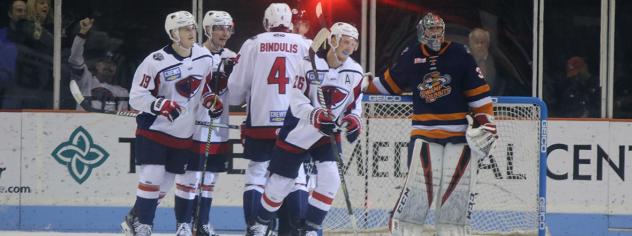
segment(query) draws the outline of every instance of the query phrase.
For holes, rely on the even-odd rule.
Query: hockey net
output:
[[[491,155],[478,161],[479,172],[474,190],[475,198],[469,226],[473,235],[544,235],[546,154],[546,107],[542,101],[536,98],[524,97],[494,97],[494,110],[499,136],[496,146]],[[407,146],[410,139],[410,132],[412,108],[410,97],[370,95],[363,100],[363,133],[355,144],[343,143],[344,173],[360,235],[388,235],[388,223],[391,212],[401,191],[407,171]],[[325,235],[353,235],[351,220],[346,210],[344,195],[340,191],[335,200],[333,206],[324,223]],[[432,233],[433,214],[432,210],[426,222],[428,228]]]

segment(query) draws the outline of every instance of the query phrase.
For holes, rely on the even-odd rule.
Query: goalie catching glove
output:
[[[202,105],[206,108],[208,109],[208,113],[211,118],[216,118],[220,116],[222,114],[223,110],[223,104],[221,100],[218,95],[212,93],[208,93],[203,96],[203,100]]]
[[[496,126],[493,122],[493,117],[487,114],[480,113],[473,116],[469,114],[465,115],[468,122],[468,127],[466,131],[466,139],[468,144],[472,150],[482,153],[487,156],[494,147],[496,139],[498,139]]]
[[[353,143],[358,137],[361,130],[360,119],[357,115],[352,114],[348,114],[342,118],[343,125],[341,126],[345,127],[346,131],[346,136],[347,140],[349,143]]]
[[[310,114],[310,122],[314,127],[318,129],[321,134],[328,136],[333,134],[336,129],[336,125],[334,121],[333,122],[333,117],[330,111],[326,109],[320,108],[315,108]]]
[[[155,115],[162,115],[166,117],[169,121],[173,122],[173,120],[177,119],[184,110],[181,106],[174,101],[167,99],[161,98],[159,98],[152,102],[151,107],[151,112]]]

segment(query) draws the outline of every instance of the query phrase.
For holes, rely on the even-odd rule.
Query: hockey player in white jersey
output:
[[[247,40],[242,46],[238,54],[239,61],[236,65],[228,81],[229,99],[231,105],[239,105],[247,103],[247,117],[242,129],[242,133],[244,137],[244,157],[250,160],[246,173],[245,188],[243,198],[243,202],[245,220],[249,227],[254,225],[261,195],[267,179],[267,171],[271,153],[276,139],[278,130],[282,125],[289,105],[288,94],[291,87],[290,79],[298,75],[303,58],[308,55],[308,45],[303,36],[297,34],[289,33],[292,29],[291,18],[292,14],[288,5],[284,3],[271,3],[264,13],[263,25],[266,31]],[[304,188],[306,194],[304,172],[297,188]],[[295,196],[298,202],[301,196]]]
[[[195,116],[202,100],[209,98],[203,97],[203,88],[211,77],[213,60],[208,50],[195,44],[196,36],[196,24],[192,14],[185,11],[179,11],[167,15],[165,22],[165,29],[171,40],[171,44],[148,55],[136,70],[130,94],[130,103],[131,107],[142,112],[137,118],[135,154],[139,180],[134,207],[121,225],[127,235],[150,235],[160,192],[170,189],[175,179],[176,185],[175,209],[177,224],[177,235],[191,235],[190,223],[192,212],[192,201],[187,201],[194,198],[200,175],[185,173],[185,166],[189,160],[200,158],[191,150]]]
[[[194,218],[199,217],[194,226],[198,236],[217,235],[209,221],[209,216],[215,185],[220,173],[227,170],[227,162],[230,157],[228,129],[222,128],[213,128],[211,134],[211,142],[208,151],[208,157],[205,156],[209,129],[207,123],[212,119],[213,124],[229,124],[229,112],[223,112],[223,106],[222,101],[226,100],[227,94],[227,82],[228,76],[231,72],[236,60],[236,53],[225,47],[227,41],[232,35],[234,28],[233,19],[228,12],[211,10],[205,14],[202,25],[203,31],[207,38],[203,45],[213,56],[213,70],[212,79],[205,91],[219,95],[219,100],[214,101],[209,98],[205,106],[209,107],[214,106],[209,114],[205,109],[198,110],[196,117],[196,127],[193,138],[193,149],[200,157],[200,163],[190,163],[187,167],[187,171],[200,171],[205,168],[201,185],[201,196],[196,196],[193,207],[198,207],[199,212],[194,212]]]
[[[301,76],[293,79],[293,88],[289,90],[291,100],[284,124],[280,131],[269,167],[271,173],[260,202],[263,208],[257,215],[257,222],[252,229],[260,236],[274,212],[277,211],[291,190],[302,162],[311,156],[316,162],[317,174],[317,185],[311,194],[303,228],[305,235],[316,235],[322,224],[340,186],[340,179],[334,152],[340,152],[333,149],[328,136],[334,134],[338,127],[343,127],[347,130],[346,137],[350,143],[356,140],[361,128],[361,85],[363,74],[361,66],[349,57],[358,47],[358,31],[353,25],[337,21],[331,28],[331,34],[328,40],[329,50],[319,52],[315,59],[316,73],[312,67],[311,61],[303,61]],[[321,105],[318,89],[322,91],[325,107]]]
[[[116,65],[109,56],[102,57],[95,64],[93,70],[90,70],[85,61],[84,56],[84,47],[88,33],[92,27],[94,19],[86,18],[80,21],[80,30],[73,42],[70,56],[68,60],[71,70],[71,78],[76,81],[81,91],[84,96],[90,96],[94,98],[91,102],[91,106],[96,109],[111,111],[121,111],[128,110],[128,106],[126,101],[118,99],[128,97],[129,93],[125,88],[113,84],[116,75],[117,69]],[[81,109],[78,104],[78,109]]]

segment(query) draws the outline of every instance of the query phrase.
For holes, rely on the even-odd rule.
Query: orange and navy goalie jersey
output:
[[[493,114],[492,103],[489,93],[490,89],[474,59],[464,45],[452,42],[445,42],[437,53],[416,41],[403,50],[396,63],[388,68],[381,77],[374,79],[367,89],[367,93],[394,94],[400,94],[406,90],[412,91],[413,108],[411,136],[421,136],[427,140],[444,144],[449,142],[454,143],[462,143],[466,142],[464,135],[467,127],[465,116],[467,112]]]

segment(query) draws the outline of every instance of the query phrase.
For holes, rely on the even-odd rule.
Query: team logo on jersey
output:
[[[450,75],[448,74],[441,75],[438,71],[434,71],[424,75],[422,82],[416,87],[420,92],[419,96],[424,99],[426,103],[431,103],[442,97],[450,94],[452,89],[450,85],[452,79]]]
[[[286,115],[286,111],[271,111],[270,110],[269,115],[270,122],[283,122]]]
[[[104,163],[108,159],[109,155],[103,148],[93,142],[91,135],[82,127],[80,126],[73,131],[68,140],[57,146],[51,153],[52,157],[60,164],[65,166],[72,177],[77,183],[81,184],[89,178],[93,170]]]
[[[336,109],[344,104],[344,102],[350,93],[348,91],[338,87],[332,86],[324,86],[321,88],[323,93],[325,103],[328,109]]]
[[[177,82],[176,83],[176,89],[179,94],[184,97],[188,98],[192,98],[198,91],[202,80],[190,76]]]
[[[165,71],[163,74],[166,81],[172,81],[181,78],[181,72],[180,67],[175,67]]]
[[[164,59],[164,56],[160,53],[154,53],[152,56],[154,60],[160,61]]]

